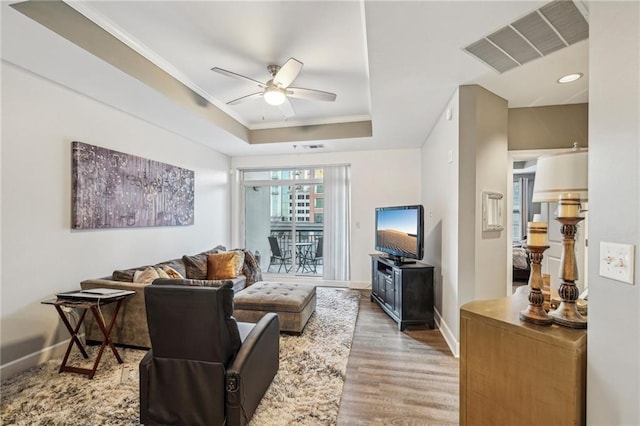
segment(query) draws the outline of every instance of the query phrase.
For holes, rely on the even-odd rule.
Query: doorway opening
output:
[[[530,273],[530,263],[528,254],[526,250],[526,232],[527,222],[534,220],[534,214],[539,214],[535,219],[548,223],[548,243],[550,247],[544,253],[542,264],[542,275],[549,275],[552,299],[557,297],[558,289],[560,282],[559,274],[562,252],[562,235],[560,231],[561,224],[554,219],[554,213],[557,208],[557,203],[532,203],[533,187],[535,180],[535,167],[538,157],[564,151],[566,149],[553,149],[549,150],[535,150],[509,151],[507,189],[507,222],[511,226],[507,226],[508,256],[507,286],[506,294],[510,295],[519,288],[527,285]],[[580,291],[587,287],[586,276],[587,243],[588,218],[580,226],[576,235],[576,259],[579,279],[578,286]]]

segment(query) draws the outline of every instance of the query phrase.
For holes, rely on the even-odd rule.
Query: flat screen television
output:
[[[375,249],[386,254],[396,263],[412,263],[415,261],[406,261],[405,258],[412,259],[422,259],[423,255],[424,214],[422,205],[404,206],[384,207],[376,208],[375,215]]]

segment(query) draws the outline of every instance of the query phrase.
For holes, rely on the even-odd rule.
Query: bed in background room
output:
[[[528,253],[526,249],[522,245],[522,243],[514,243],[512,250],[513,252],[513,266],[512,281],[521,281],[528,282],[529,277],[530,273],[530,261]]]

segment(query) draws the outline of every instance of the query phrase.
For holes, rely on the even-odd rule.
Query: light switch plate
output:
[[[634,284],[634,245],[622,244],[606,242],[600,242],[600,262],[599,275],[630,284]]]

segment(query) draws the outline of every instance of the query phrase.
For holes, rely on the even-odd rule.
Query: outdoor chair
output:
[[[291,250],[281,250],[279,243],[276,237],[270,235],[268,238],[272,254],[270,259],[270,263],[266,271],[269,272],[272,265],[278,265],[278,272],[279,274],[284,265],[285,272],[289,272],[291,268],[291,261],[292,259]]]
[[[306,261],[308,267],[312,270],[314,274],[317,274],[317,266],[322,265],[323,259],[323,237],[319,237],[317,241],[316,249]]]

